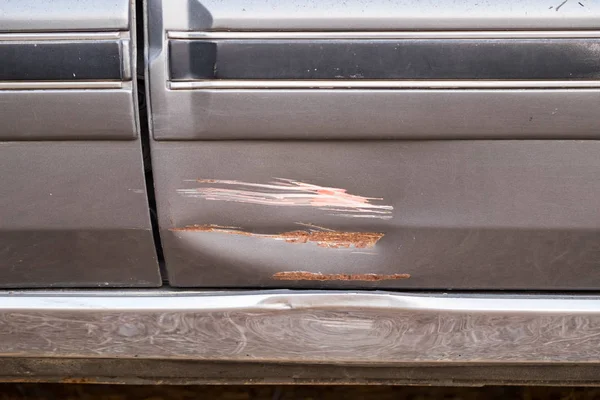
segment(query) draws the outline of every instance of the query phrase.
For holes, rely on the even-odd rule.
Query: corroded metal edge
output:
[[[180,360],[120,359],[74,358],[0,358],[0,382],[44,382],[78,384],[125,384],[156,385],[173,384],[177,385],[224,384],[278,385],[287,384],[404,385],[480,386],[485,385],[563,385],[600,386],[600,364],[553,364],[549,365],[517,364],[508,365],[500,364],[451,364],[421,365],[407,364],[388,366],[342,365],[196,361]]]
[[[186,360],[389,365],[407,363],[590,363],[600,361],[600,296],[571,296],[488,294],[419,294],[372,292],[303,292],[285,291],[251,292],[93,291],[31,292],[4,292],[0,297],[0,357],[52,357],[133,358]]]

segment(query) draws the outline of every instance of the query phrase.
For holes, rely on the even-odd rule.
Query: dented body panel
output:
[[[598,216],[600,142],[590,141],[471,141],[363,142],[205,142],[181,144],[160,142],[154,144],[156,186],[162,238],[171,285],[180,286],[217,287],[340,287],[460,289],[590,289],[600,285],[596,270],[600,265],[600,220]],[[383,277],[400,274],[402,279],[343,279],[339,275],[372,274]]]
[[[178,287],[376,288],[516,290],[563,290],[596,289],[600,284],[600,231],[599,206],[600,138],[598,39],[598,4],[544,1],[496,3],[464,0],[439,2],[405,0],[340,2],[297,0],[287,1],[147,0],[147,13],[149,119],[160,232],[170,284]]]
[[[212,371],[190,373],[223,379],[253,369],[246,377],[303,379],[302,366],[315,377],[314,364],[337,370],[347,380],[368,379],[370,367],[385,368],[396,383],[401,365],[415,384],[415,367],[466,366],[483,375],[477,366],[588,364],[587,374],[597,369],[600,352],[600,297],[584,293],[600,289],[600,2],[558,0],[506,1],[455,0],[0,0],[0,288],[10,290],[0,294],[0,358],[9,359],[0,369],[36,381],[44,365],[81,367],[80,373],[62,375],[62,382],[92,382],[102,373],[93,366],[119,358],[132,368],[110,369],[111,380],[130,374],[157,379],[189,374],[194,365],[216,362]],[[456,382],[464,370],[447,370],[445,382]],[[169,366],[139,373],[153,359]],[[579,368],[565,377],[585,381]],[[17,365],[11,358],[30,360]]]

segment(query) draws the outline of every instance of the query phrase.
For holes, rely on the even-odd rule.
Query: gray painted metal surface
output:
[[[0,140],[112,140],[116,139],[129,140],[137,136],[135,101],[137,96],[136,83],[131,81],[134,71],[135,46],[130,43],[130,33],[113,32],[117,39],[107,40],[99,34],[80,33],[81,39],[71,36],[67,42],[57,33],[53,35],[46,33],[20,35],[13,33],[0,35],[0,43],[8,47],[21,46],[25,43],[38,49],[37,53],[22,52],[29,66],[27,72],[13,66],[19,61],[18,52],[2,60],[6,74],[22,77],[0,81],[0,98],[2,102],[0,117],[4,127],[0,132]],[[118,59],[106,60],[106,65],[101,65],[102,60],[77,53],[82,48],[92,52],[94,47],[100,45],[112,45]],[[119,79],[80,79],[86,75],[89,63],[94,65],[93,71],[102,72],[105,67],[113,72]],[[67,62],[47,44],[59,47],[69,54],[69,47],[75,55]],[[28,76],[48,76],[47,80],[25,78]],[[115,89],[107,89],[99,85],[104,84]],[[45,68],[36,68],[37,63]],[[72,83],[77,80],[77,87]]]
[[[567,3],[561,5],[546,1],[504,3],[500,5],[467,1],[434,3],[393,0],[373,3],[354,0],[344,3],[325,1],[262,2],[174,1],[148,0],[149,82],[153,135],[156,140],[303,139],[472,139],[593,138],[599,135],[600,121],[595,108],[595,91],[567,89],[574,82],[520,81],[475,80],[453,81],[442,89],[438,80],[423,80],[411,82],[392,80],[375,84],[358,80],[335,81],[217,80],[195,80],[183,82],[169,82],[167,38],[192,39],[288,40],[347,39],[370,40],[398,38],[466,40],[470,38],[503,39],[517,38],[525,39],[597,37],[597,31],[580,31],[598,28],[599,5]],[[597,87],[598,83],[585,81],[585,87]],[[493,87],[486,90],[476,89],[478,84]],[[526,85],[529,90],[514,89]]]
[[[369,75],[370,81],[298,79],[244,79],[247,75],[232,75],[233,80],[203,79],[185,73],[188,60],[169,60],[168,40],[211,41],[218,43],[274,43],[325,40],[409,40],[417,45],[420,40],[452,39],[452,43],[498,39],[503,43],[551,38],[563,44],[572,38],[597,38],[597,5],[538,1],[495,4],[466,1],[435,3],[409,0],[329,2],[296,1],[290,2],[257,1],[241,2],[147,0],[148,69],[153,159],[161,234],[171,284],[180,287],[214,287],[534,289],[553,290],[596,289],[600,283],[595,274],[599,261],[598,194],[598,142],[539,140],[476,141],[471,139],[594,139],[599,137],[598,82],[590,79],[570,88],[568,80],[435,79],[385,80]],[[182,65],[182,82],[169,81],[168,65]],[[216,60],[208,75],[218,76],[229,68]],[[388,141],[382,139],[470,139],[463,141]]]
[[[540,29],[598,29],[600,14],[600,4],[593,1],[582,1],[583,7],[575,1],[566,2],[549,0],[533,0],[529,1],[509,0],[502,2],[470,0],[447,1],[427,0],[348,0],[342,3],[337,0],[292,0],[288,1],[270,0],[149,0],[149,6],[153,11],[166,4],[162,20],[168,30],[314,30],[333,31],[356,30],[471,30]]]
[[[57,76],[70,79],[45,82],[16,79],[0,82],[0,121],[2,125],[0,136],[0,210],[0,287],[155,287],[161,284],[150,221],[137,119],[137,86],[131,79],[136,70],[135,32],[117,32],[134,25],[129,7],[134,4],[127,1],[15,1],[1,0],[0,5],[0,30],[9,30],[0,36],[10,49],[24,42],[38,44],[36,56],[53,57],[43,51],[51,42],[89,46],[109,36],[118,43],[119,65],[113,65],[113,72],[122,79],[83,80],[73,85],[67,71],[58,66]],[[74,30],[113,30],[109,32],[71,32]],[[71,57],[75,64],[91,61],[83,58]],[[5,65],[6,71],[20,73],[10,65]]]
[[[0,31],[89,31],[124,30],[128,28],[130,16],[130,0],[54,0],[50,1],[44,0],[0,0]]]
[[[600,285],[600,276],[596,273],[600,260],[600,221],[598,215],[600,141],[423,141],[245,142],[154,142],[154,172],[162,238],[170,282],[177,287],[262,287],[526,289],[594,289]]]
[[[557,363],[597,363],[600,353],[600,299],[596,296],[567,296],[488,294],[426,294],[343,292],[237,292],[207,293],[195,292],[131,293],[117,292],[10,293],[0,296],[0,357],[138,358],[143,359],[260,362],[355,364],[374,366],[440,364],[455,362],[464,364]]]
[[[139,142],[134,141],[112,142],[0,142],[0,208],[0,287],[49,287],[160,286],[160,280],[150,224]]]
[[[40,90],[0,90],[0,120],[2,124],[0,131],[0,140],[72,140],[91,139],[98,140],[135,139],[137,135],[135,119],[136,112],[133,100],[132,85],[121,89],[106,89]]]
[[[455,90],[392,90],[383,88],[378,90],[284,89],[263,90],[257,89],[196,90],[170,91],[164,101],[157,101],[152,91],[154,138],[161,140],[243,139],[365,139],[433,139],[514,138],[594,138],[600,135],[600,117],[596,107],[600,100],[600,89],[567,89],[497,90],[485,89]]]

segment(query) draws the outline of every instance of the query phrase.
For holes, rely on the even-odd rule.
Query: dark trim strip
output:
[[[53,42],[47,41],[25,42],[0,42],[0,81],[63,81],[86,80],[123,80],[123,55],[121,42],[113,40],[103,40],[101,41],[67,41]]]
[[[600,39],[400,39],[372,40],[368,39],[318,40],[287,39],[283,40],[171,40],[169,44],[170,50],[170,80],[244,79],[281,80],[334,80],[341,79],[366,80],[401,79],[418,80],[461,79],[480,80],[592,80],[600,78]]]
[[[406,363],[389,366],[373,365],[369,362],[359,365],[345,363],[336,365],[326,364],[239,361],[231,362],[195,360],[122,358],[81,358],[1,357],[0,362],[0,382],[69,383],[69,388],[78,392],[89,390],[99,399],[98,391],[108,393],[121,386],[113,386],[103,390],[95,385],[75,386],[71,384],[112,384],[145,385],[155,398],[162,398],[158,391],[163,390],[168,393],[167,385],[216,385],[232,384],[248,386],[250,384],[288,384],[399,385],[424,385],[447,386],[449,381],[454,386],[515,385],[539,385],[600,386],[600,366],[598,362],[529,364],[517,363],[476,363],[472,364],[456,363]],[[501,388],[504,398],[521,398],[519,388],[510,389]],[[356,390],[351,386],[335,391],[343,398],[342,392]],[[487,394],[488,389],[472,389],[477,393]],[[28,387],[35,394],[38,384]],[[571,389],[555,388],[543,390],[558,391]],[[507,393],[516,393],[512,396],[506,396]],[[153,383],[160,386],[147,386]]]

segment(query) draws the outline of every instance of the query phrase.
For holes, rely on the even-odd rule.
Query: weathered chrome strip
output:
[[[114,32],[51,32],[29,33],[24,33],[20,32],[14,33],[0,33],[0,41],[42,41],[47,40],[52,41],[69,40],[67,41],[78,40],[106,40],[129,39],[130,35],[129,32],[122,32],[116,31]]]
[[[129,82],[115,81],[0,81],[0,90],[27,90],[62,89],[118,89],[131,86]]]
[[[204,39],[208,40],[219,39],[432,39],[436,38],[445,39],[467,39],[518,38],[589,38],[600,37],[600,31],[594,30],[574,30],[572,31],[403,31],[357,31],[331,32],[323,31],[319,32],[313,31],[204,31],[169,31],[166,36],[170,39]]]
[[[515,81],[455,80],[436,81],[428,80],[419,81],[409,80],[279,80],[198,80],[196,81],[186,81],[168,82],[168,88],[174,90],[213,89],[323,89],[331,88],[340,89],[389,89],[393,88],[404,89],[431,89],[474,88],[491,88],[495,89],[506,88],[530,88],[534,89],[549,88],[600,88],[600,81],[539,81],[529,80]]]
[[[367,363],[374,365],[420,362],[501,363],[597,362],[600,357],[600,296],[568,295],[453,294],[420,294],[373,292],[300,292],[288,291],[254,292],[92,291],[29,292],[4,292],[0,297],[0,357],[37,357],[146,358],[305,363]]]
[[[122,80],[132,80],[132,71],[134,70],[132,67],[132,59],[134,59],[135,53],[133,53],[129,40],[121,41],[122,45],[121,50],[122,67],[121,65],[122,71]]]

